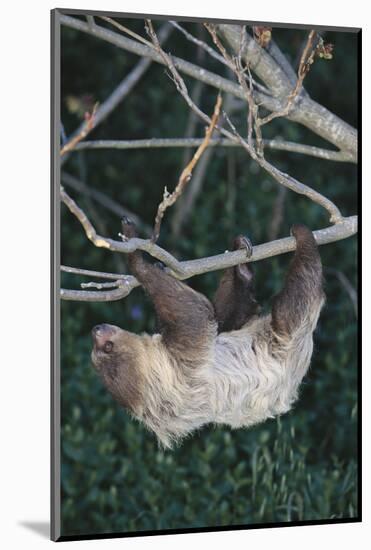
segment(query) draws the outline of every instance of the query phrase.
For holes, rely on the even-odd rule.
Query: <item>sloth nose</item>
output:
[[[116,331],[116,327],[108,324],[102,324],[95,326],[92,330],[92,335],[95,345],[99,348],[103,347],[108,340],[113,336]]]

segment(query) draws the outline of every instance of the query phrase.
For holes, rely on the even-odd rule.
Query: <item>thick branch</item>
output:
[[[288,237],[271,242],[258,245],[253,247],[253,252],[250,258],[246,258],[246,254],[244,250],[239,250],[201,259],[182,262],[178,262],[182,275],[176,275],[180,279],[185,279],[212,271],[216,271],[237,265],[241,263],[258,261],[270,257],[283,254],[295,250],[296,242],[293,237]],[[76,291],[61,289],[61,298],[68,300],[91,301],[109,301],[118,300],[127,296],[132,289],[139,285],[138,281],[133,277],[131,282],[124,287],[108,291]],[[347,238],[357,233],[357,216],[345,218],[338,224],[319,230],[313,232],[315,238],[318,245],[323,245]],[[122,250],[120,246],[111,249],[121,252],[126,252],[126,250]],[[131,239],[127,244],[131,243],[131,241],[141,241],[141,239]],[[124,243],[117,242],[117,246]],[[170,272],[174,274],[174,270],[170,269]]]
[[[314,101],[304,92],[301,99],[286,117],[293,121],[298,122],[335,145],[341,150],[345,150],[352,154],[355,161],[357,156],[357,131],[348,124]],[[263,103],[268,109],[280,111],[286,98],[291,91],[291,84],[283,69],[275,62],[271,56],[254,41],[252,37],[247,35],[246,46],[243,56],[244,60],[259,77],[281,101],[281,108],[275,110]],[[216,25],[237,55],[240,45],[240,27],[236,25],[224,25]],[[276,58],[278,49],[276,45],[275,50]]]

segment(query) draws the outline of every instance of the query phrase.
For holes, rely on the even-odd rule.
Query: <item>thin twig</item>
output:
[[[152,228],[142,220],[139,216],[116,201],[101,191],[95,189],[79,180],[79,179],[63,171],[61,175],[61,180],[64,185],[89,197],[96,202],[112,213],[121,218],[125,216],[129,217],[141,230],[144,235],[149,236],[152,234]]]
[[[107,22],[121,31],[136,39],[138,41],[148,46],[149,47],[153,48],[153,44],[140,35],[136,33],[127,27],[119,23],[113,19],[109,17],[105,16],[99,16],[99,18]]]
[[[185,187],[191,178],[194,169],[202,155],[208,146],[211,137],[219,117],[222,101],[221,95],[218,95],[210,125],[206,128],[205,137],[188,164],[183,170],[180,176],[177,184],[173,192],[170,195],[165,187],[162,203],[159,204],[155,220],[154,230],[153,232],[152,241],[156,242],[159,236],[162,219],[167,208],[174,204],[179,197],[183,192]]]
[[[295,86],[288,96],[286,106],[279,111],[273,112],[258,121],[259,126],[262,126],[279,117],[284,117],[288,116],[302,88],[305,77],[308,73],[311,65],[313,62],[315,50],[314,51],[313,44],[315,35],[315,31],[311,30],[308,35],[307,41],[301,56],[298,71],[298,77]]]
[[[148,253],[158,260],[162,262],[170,268],[173,273],[180,277],[184,274],[179,261],[166,251],[148,239],[133,238],[123,242],[104,237],[98,234],[90,221],[87,217],[85,213],[67,193],[61,186],[60,193],[61,199],[71,212],[79,221],[83,227],[88,238],[95,246],[108,249],[114,251],[124,253],[130,253],[136,250],[142,250]]]
[[[236,75],[248,105],[247,128],[247,141],[249,148],[249,153],[254,160],[256,160],[257,154],[262,155],[263,153],[262,137],[259,124],[258,107],[254,99],[253,94],[251,74],[248,66],[247,68],[250,77],[248,86],[245,76],[245,72],[242,66],[242,56],[246,43],[246,26],[241,27],[237,57],[233,58],[227,51],[217,34],[215,25],[206,23],[204,25],[210,34],[214,43],[218,49],[233,73]],[[253,130],[255,130],[256,149],[253,139]]]
[[[62,272],[73,274],[77,274],[83,276],[87,276],[91,277],[111,279],[116,281],[119,279],[126,279],[127,275],[115,273],[111,273],[95,271],[91,270],[84,269],[61,265],[60,268]]]
[[[228,64],[222,55],[218,54],[218,52],[211,47],[205,42],[197,38],[185,29],[175,21],[170,21],[171,24],[181,32],[182,32],[187,39],[195,44],[200,47],[215,59],[224,65],[228,67]],[[270,90],[261,84],[253,80],[254,87],[262,93],[267,95],[271,95]]]
[[[205,51],[211,56],[222,64],[227,65],[223,57],[219,54],[211,47],[207,43],[202,40],[197,38],[190,33],[175,21],[170,21],[171,24],[178,30],[191,42],[192,42]]]
[[[128,95],[146,72],[152,63],[152,59],[148,58],[142,58],[122,80],[108,97],[95,111],[93,125],[87,127],[87,123],[81,124],[72,135],[69,142],[65,146],[72,144],[68,148],[68,152],[74,150],[77,144],[88,135],[93,128],[95,128],[105,120]],[[162,43],[167,39],[172,31],[172,27],[168,24],[164,24],[159,31],[159,42]],[[63,151],[62,165],[68,158],[67,151]],[[97,29],[99,28],[95,23],[94,28]]]
[[[94,106],[92,113],[86,113],[85,117],[86,119],[78,133],[68,141],[63,146],[60,151],[61,157],[71,150],[73,150],[76,145],[87,136],[90,131],[94,128],[95,124],[96,114],[98,106],[98,102]]]

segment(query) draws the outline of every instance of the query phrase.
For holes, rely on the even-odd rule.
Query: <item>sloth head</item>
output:
[[[92,330],[93,348],[91,357],[93,365],[99,374],[104,384],[115,399],[124,407],[135,413],[140,407],[142,399],[142,376],[139,366],[142,353],[142,344],[139,336],[128,332],[116,326],[107,324],[96,325]]]

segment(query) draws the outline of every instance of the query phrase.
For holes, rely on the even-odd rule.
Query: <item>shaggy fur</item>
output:
[[[282,291],[273,301],[272,314],[262,316],[258,314],[259,307],[252,294],[252,273],[247,264],[226,270],[216,294],[213,305],[203,296],[158,268],[145,261],[139,251],[130,255],[130,269],[140,281],[153,302],[159,319],[160,333],[150,336],[146,334],[139,336],[110,325],[101,325],[93,329],[94,346],[92,360],[105,385],[116,400],[155,433],[163,446],[171,447],[173,443],[207,423],[226,424],[234,428],[247,427],[288,411],[297,398],[299,385],[308,369],[313,349],[312,335],[324,300],[321,263],[312,233],[305,226],[298,225],[291,228],[298,244]],[[127,237],[135,235],[134,227],[125,219],[124,228]],[[246,247],[246,239],[240,237],[235,240],[234,248]]]

